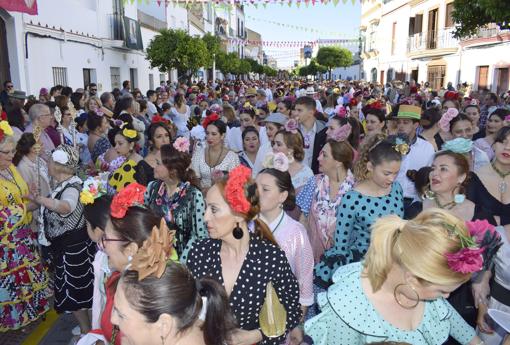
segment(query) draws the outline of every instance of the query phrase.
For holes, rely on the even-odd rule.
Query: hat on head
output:
[[[53,161],[64,166],[72,168],[77,168],[79,161],[79,155],[78,151],[71,146],[67,145],[59,145],[52,153],[52,157]]]
[[[306,93],[304,94],[308,95],[312,95],[316,94],[316,92],[313,86],[311,86],[306,89]]]
[[[257,94],[257,90],[256,89],[251,87],[252,88],[248,88],[246,92],[245,96],[255,96]]]
[[[44,87],[40,89],[39,94],[39,95],[44,96],[48,95],[48,89]]]
[[[280,113],[276,112],[278,113],[272,113],[263,120],[265,122],[270,122],[275,123],[281,125],[285,125],[285,124],[288,120],[288,118],[284,115]]]
[[[264,90],[260,89],[258,89],[256,93],[259,95],[264,96],[262,97],[266,97],[267,96]]]
[[[9,94],[9,97],[16,98],[16,99],[25,100],[27,98],[26,93],[27,92],[16,90]]]
[[[421,108],[417,106],[411,105],[403,104],[399,106],[399,108],[398,113],[396,118],[407,119],[420,120],[421,118]]]

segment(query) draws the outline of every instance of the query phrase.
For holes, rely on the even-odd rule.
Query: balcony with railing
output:
[[[487,27],[478,29],[476,33],[470,36],[463,38],[461,44],[463,47],[472,46],[476,46],[506,42],[510,41],[510,29],[502,29],[495,24],[491,24]]]
[[[447,28],[439,30],[417,33],[408,37],[407,47],[408,57],[415,57],[434,56],[451,54],[456,52],[459,46],[459,40],[453,37],[454,28]]]

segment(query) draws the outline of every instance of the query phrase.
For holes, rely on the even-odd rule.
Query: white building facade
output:
[[[168,80],[168,75],[150,67],[144,52],[150,41],[160,29],[169,27],[187,29],[187,11],[182,8],[170,6],[166,7],[162,4],[141,2],[125,2],[121,0],[47,0],[38,2],[38,14],[34,15],[0,10],[1,25],[5,26],[4,34],[7,44],[6,61],[2,61],[2,77],[13,81],[15,88],[37,95],[41,87],[47,88],[59,84],[69,86],[74,89],[86,86],[90,82],[97,83],[99,92],[110,91],[114,88],[122,88],[123,80],[130,80],[132,88],[137,87],[144,92],[149,89],[154,89],[163,81]],[[167,22],[170,17],[172,23]]]
[[[450,82],[455,85],[465,82],[472,85],[474,90],[485,89],[497,92],[504,89],[509,90],[510,42],[510,32],[500,30],[495,27],[481,30],[475,36],[459,40],[453,37],[454,25],[451,15],[453,8],[453,0],[363,0],[362,5],[361,34],[362,38],[362,78],[374,82],[385,83],[394,80],[423,82],[428,81],[435,90],[444,87]]]

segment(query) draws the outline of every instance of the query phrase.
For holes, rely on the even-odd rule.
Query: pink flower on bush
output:
[[[187,153],[189,152],[190,143],[188,139],[184,137],[180,137],[176,139],[173,145],[173,146],[176,150],[180,152]]]
[[[455,253],[449,253],[445,254],[449,266],[453,271],[458,272],[464,274],[476,272],[480,271],[483,267],[483,259],[482,254],[485,250],[482,248],[464,248]]]
[[[476,221],[472,221],[466,222],[466,226],[468,229],[470,236],[475,237],[476,243],[480,244],[483,240],[487,231],[489,231],[491,235],[492,236],[496,231],[495,227],[486,220],[474,220]]]

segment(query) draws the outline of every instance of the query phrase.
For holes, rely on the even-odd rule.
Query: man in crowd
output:
[[[52,122],[52,115],[50,109],[47,105],[43,104],[35,104],[30,107],[29,112],[29,116],[31,123],[25,128],[25,133],[34,133],[35,128],[40,129],[40,135],[39,142],[42,146],[41,152],[41,156],[44,160],[48,162],[50,161],[51,153],[55,148],[55,146],[49,135],[45,132],[46,128],[50,126]]]
[[[123,88],[120,92],[121,92],[121,96],[125,96],[130,94],[131,88],[130,81],[128,80],[124,80],[122,84]]]
[[[12,82],[13,81],[8,80],[3,83],[3,90],[0,94],[0,101],[1,105],[5,108],[8,104],[9,100],[9,94],[12,94],[14,91],[14,86]]]

